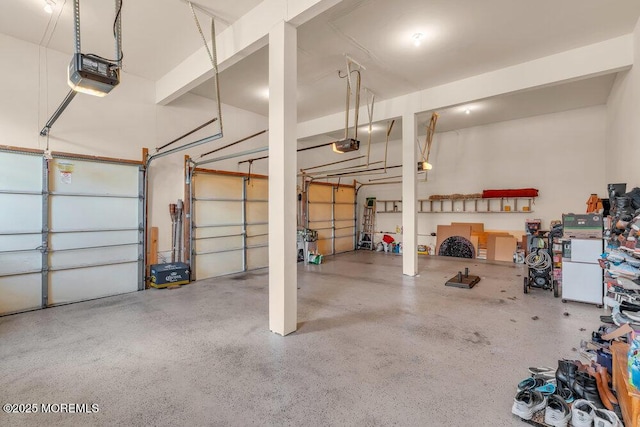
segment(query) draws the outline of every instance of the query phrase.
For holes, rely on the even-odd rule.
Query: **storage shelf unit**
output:
[[[402,200],[376,200],[377,213],[402,213]]]
[[[417,213],[526,213],[533,213],[532,206],[536,198],[530,197],[525,197],[521,198],[472,198],[450,199],[424,199],[418,200],[419,209]],[[402,200],[377,200],[377,213],[402,213]]]
[[[419,200],[419,213],[529,213],[533,212],[532,207],[535,198],[463,198],[461,199],[438,199],[434,200],[430,199]]]

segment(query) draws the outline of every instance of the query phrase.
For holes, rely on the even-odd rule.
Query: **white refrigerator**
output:
[[[570,258],[563,258],[562,263],[562,301],[564,302],[568,300],[595,304],[599,306],[603,305],[603,273],[598,261],[603,250],[603,243],[602,239],[571,239]]]

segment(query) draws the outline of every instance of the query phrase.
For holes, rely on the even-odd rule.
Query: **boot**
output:
[[[578,398],[585,399],[593,403],[596,408],[604,409],[605,407],[600,396],[596,378],[592,377],[588,372],[578,371],[575,375],[575,379],[573,387],[575,394]]]
[[[594,368],[596,372],[601,378],[602,387],[605,393],[607,398],[612,404],[617,405],[618,403],[617,399],[614,395],[609,386],[609,377],[606,368],[600,365],[595,364]]]
[[[609,389],[603,383],[602,377],[593,367],[589,367],[588,373],[593,379],[595,377],[598,394],[602,403],[607,410],[613,411],[614,409],[613,405],[605,389],[605,388]]]
[[[574,361],[561,359],[562,360],[558,360],[558,368],[556,371],[556,384],[558,388],[565,387],[569,389],[573,389],[573,385],[575,380],[575,375],[577,371],[577,367]]]

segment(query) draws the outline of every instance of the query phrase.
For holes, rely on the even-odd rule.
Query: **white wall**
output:
[[[431,194],[480,193],[486,189],[500,189],[532,187],[541,190],[531,213],[505,213],[483,214],[460,213],[448,214],[418,214],[419,234],[429,234],[436,231],[437,225],[453,222],[482,222],[488,230],[524,230],[524,221],[528,218],[541,218],[546,229],[550,220],[560,219],[563,212],[583,213],[591,192],[606,198],[605,172],[603,166],[607,111],[605,106],[592,107],[469,128],[438,134],[434,138],[430,161],[434,165],[427,182],[418,181],[418,198],[427,199]],[[365,197],[374,196],[380,199],[401,199],[401,184],[378,186],[365,186],[359,191],[358,201],[360,208]],[[401,213],[377,214],[377,230],[394,232],[402,223]],[[400,141],[392,141],[390,145],[389,165],[400,164]],[[378,153],[384,148],[384,144],[376,144],[372,158],[376,160],[383,159]],[[418,243],[432,244],[434,240],[420,235]],[[393,175],[400,175],[400,169],[396,169]],[[370,177],[363,177],[362,181],[367,181]],[[402,240],[398,234],[396,240]]]
[[[140,160],[142,147],[148,147],[151,153],[159,146],[183,134],[213,117],[215,105],[211,100],[189,94],[168,106],[155,105],[155,86],[154,82],[123,72],[120,85],[103,99],[79,93],[55,124],[49,136],[50,150]],[[68,55],[0,34],[0,56],[6,66],[0,68],[0,145],[45,149],[47,138],[40,137],[38,133],[69,90],[66,81],[66,67],[71,59]],[[267,121],[265,117],[229,106],[223,105],[224,138],[191,150],[174,154],[154,161],[151,168],[149,225],[159,227],[159,247],[161,251],[169,251],[171,227],[168,204],[184,197],[183,163],[185,153],[195,157],[205,152],[266,128]],[[213,134],[217,129],[210,125],[177,145]],[[237,160],[211,164],[210,168],[238,171]],[[237,146],[238,150],[267,145],[265,136]],[[256,173],[266,173],[266,162],[254,165]],[[229,149],[218,153],[222,155],[234,150]]]
[[[608,119],[606,161],[606,177],[607,183],[615,183],[620,182],[627,183],[627,190],[640,185],[640,169],[630,160],[640,158],[640,65],[640,20],[635,26],[634,37],[634,65],[630,71],[620,73],[617,77],[607,103],[607,115]]]

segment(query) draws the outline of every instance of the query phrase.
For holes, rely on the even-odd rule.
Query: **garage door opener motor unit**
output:
[[[77,91],[102,97],[109,93],[113,88],[119,84],[119,70],[118,65],[100,58],[79,53],[75,53],[68,67],[68,82],[70,87]]]

